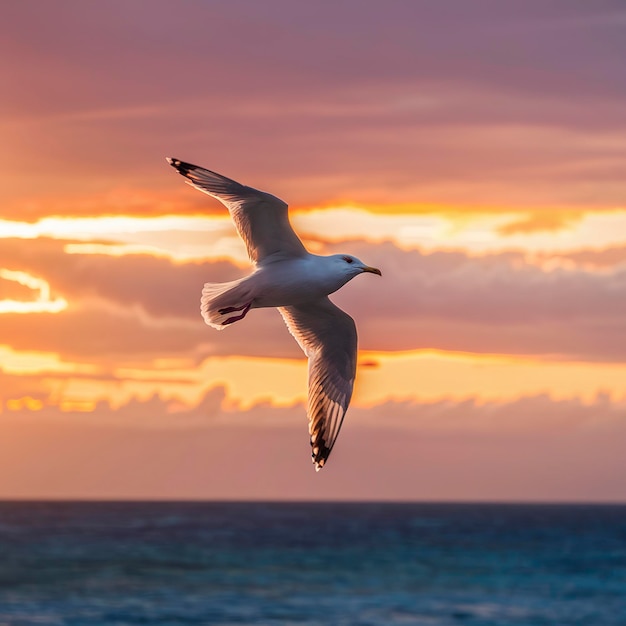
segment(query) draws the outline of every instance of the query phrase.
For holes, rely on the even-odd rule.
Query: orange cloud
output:
[[[85,218],[109,216],[137,217],[141,218],[182,215],[193,216],[223,215],[225,210],[219,204],[210,202],[199,194],[189,194],[184,187],[179,191],[156,191],[136,188],[111,189],[104,192],[92,191],[83,195],[67,195],[59,197],[50,194],[26,198],[21,197],[4,202],[0,211],[0,219],[32,223],[47,218]]]
[[[6,279],[0,273],[0,301],[7,300],[15,300],[22,301],[32,297],[33,293],[32,289],[12,279]]]
[[[5,269],[0,269],[0,278],[17,283],[36,293],[36,297],[22,300],[8,299],[0,299],[0,314],[11,313],[58,313],[67,308],[67,301],[59,297],[52,299],[50,295],[50,287],[48,282],[40,278],[35,277],[25,272]]]
[[[551,210],[537,210],[539,211],[528,212],[520,218],[498,227],[497,232],[504,237],[517,234],[526,234],[546,231],[551,232],[567,229],[583,218],[585,212],[579,211],[563,210],[559,211]]]

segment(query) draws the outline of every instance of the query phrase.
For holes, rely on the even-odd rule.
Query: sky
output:
[[[0,498],[557,501],[626,501],[626,8],[621,0],[368,1],[343,0],[297,3],[281,0],[82,2],[47,3],[25,0],[1,9],[0,188]],[[317,254],[349,253],[382,270],[383,277],[359,276],[331,298],[355,318],[359,333],[359,367],[353,400],[329,463],[319,474],[312,469],[305,411],[306,361],[275,310],[256,310],[222,333],[205,326],[198,310],[203,283],[234,280],[250,271],[244,248],[221,204],[187,186],[165,162],[166,155],[197,163],[288,201],[293,225],[309,249]]]

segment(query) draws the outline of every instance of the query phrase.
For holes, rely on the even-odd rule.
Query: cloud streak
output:
[[[615,339],[626,335],[626,267],[618,264],[609,271],[598,272],[580,265],[547,270],[517,253],[472,257],[460,252],[436,252],[404,251],[389,243],[376,244],[354,241],[326,246],[329,252],[348,250],[383,270],[383,279],[372,282],[367,276],[351,282],[333,298],[358,320],[362,349],[383,351],[425,348],[485,353],[550,355],[585,360],[626,361],[625,343]],[[236,328],[217,335],[206,330],[199,316],[199,293],[204,282],[233,280],[246,271],[227,261],[179,262],[147,255],[132,255],[64,254],[63,243],[44,239],[32,243],[39,251],[34,256],[21,240],[6,240],[0,255],[0,263],[22,268],[48,282],[56,298],[66,298],[73,307],[62,315],[47,319],[35,332],[26,330],[33,323],[17,316],[4,316],[5,341],[20,349],[36,349],[36,345],[70,353],[160,352],[193,350],[204,344],[216,353],[298,357],[299,353],[273,311],[256,311]]]

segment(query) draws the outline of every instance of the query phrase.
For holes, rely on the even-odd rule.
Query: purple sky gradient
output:
[[[3,15],[0,62],[4,92],[0,107],[5,146],[0,162],[6,178],[0,198],[8,202],[54,192],[62,196],[106,191],[119,186],[175,191],[177,181],[165,175],[162,157],[171,155],[212,165],[216,170],[279,190],[293,204],[327,201],[329,196],[361,199],[544,206],[605,206],[623,202],[626,116],[626,11],[621,2],[478,2],[386,2],[333,2],[309,4],[285,2],[198,2],[18,3]]]

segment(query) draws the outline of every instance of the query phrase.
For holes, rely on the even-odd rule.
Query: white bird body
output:
[[[260,264],[254,273],[249,277],[255,284],[259,291],[254,300],[252,308],[263,307],[282,307],[305,302],[326,296],[338,290],[361,271],[346,271],[354,269],[345,263],[339,264],[335,257],[308,254],[303,257],[292,259]]]
[[[273,307],[278,308],[289,330],[309,359],[309,398],[307,410],[313,460],[317,471],[323,467],[335,443],[351,397],[356,371],[357,335],[353,319],[332,303],[327,296],[339,289],[355,276],[365,272],[381,274],[380,270],[368,266],[351,255],[318,256],[307,252],[289,223],[286,203],[276,197],[249,187],[198,166],[168,158],[168,162],[196,188],[218,199],[227,207],[246,246],[255,270],[249,276],[227,283],[206,283],[202,291],[201,312],[206,323],[219,331],[242,319],[252,308]]]

